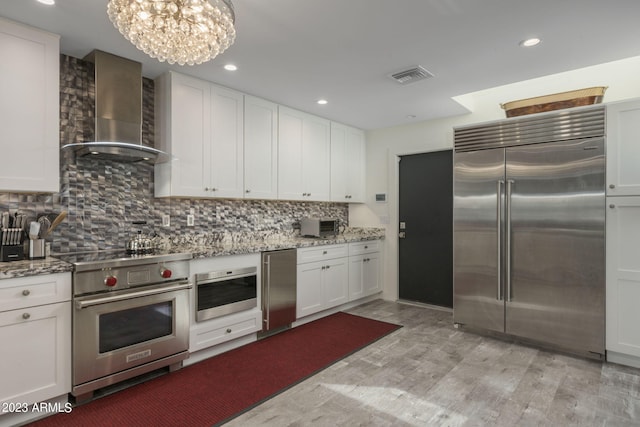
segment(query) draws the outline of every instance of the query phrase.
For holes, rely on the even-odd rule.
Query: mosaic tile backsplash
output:
[[[20,212],[29,216],[32,220],[42,215],[49,215],[53,219],[58,212],[67,211],[69,215],[50,236],[52,253],[62,253],[124,248],[127,241],[140,229],[146,235],[155,235],[159,239],[176,240],[191,237],[211,241],[226,238],[231,234],[257,233],[258,235],[295,234],[297,222],[304,216],[325,217],[336,217],[346,226],[348,219],[348,205],[339,203],[324,203],[251,200],[154,198],[154,177],[152,165],[118,163],[109,161],[81,158],[74,160],[70,154],[61,154],[61,192],[56,194],[30,194],[0,193],[0,211]],[[92,141],[94,133],[94,89],[93,64],[62,54],[60,80],[60,144]],[[143,82],[143,144],[154,146],[153,81],[145,78]],[[195,226],[186,226],[186,217],[193,210],[195,217]],[[163,215],[170,215],[170,227],[163,227],[162,220]],[[147,221],[146,225],[133,225],[137,221]]]

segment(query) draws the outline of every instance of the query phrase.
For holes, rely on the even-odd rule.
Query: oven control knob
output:
[[[172,272],[170,269],[162,268],[161,271],[161,277],[167,279],[167,278],[171,278],[172,274]]]
[[[110,275],[112,276],[109,276],[105,277],[104,282],[105,285],[111,287],[115,286],[117,283],[117,277]]]

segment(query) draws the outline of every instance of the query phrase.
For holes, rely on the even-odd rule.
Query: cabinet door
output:
[[[210,143],[211,97],[210,84],[204,81],[175,73],[170,73],[170,85],[171,89],[169,118],[170,122],[170,153],[174,158],[171,162],[165,163],[161,167],[171,167],[170,176],[171,196],[181,196],[204,197],[210,196],[209,190],[211,181],[210,169],[211,148]]]
[[[210,196],[218,197],[243,198],[243,97],[241,93],[217,86],[211,84],[211,129],[209,173],[211,174]]]
[[[278,110],[278,198],[286,200],[306,200],[306,191],[303,191],[303,183],[302,179],[303,161],[302,143],[303,139],[303,126],[304,116],[299,112],[279,105]]]
[[[298,319],[320,311],[324,309],[323,284],[323,273],[326,262],[316,262],[312,263],[300,264],[297,267],[297,288],[296,315]]]
[[[365,148],[364,144],[364,132],[360,130],[331,122],[331,200],[338,202],[364,202],[364,184],[365,180],[364,173],[364,152]]]
[[[302,158],[302,169],[303,189],[307,196],[304,200],[323,201],[330,201],[330,123],[328,120],[305,114],[303,125]]]
[[[379,253],[372,253],[364,256],[362,279],[363,283],[363,290],[364,296],[375,294],[381,290],[380,281],[380,260]]]
[[[364,297],[363,277],[364,261],[364,256],[361,255],[357,256],[349,256],[349,300],[352,301]]]
[[[607,176],[607,196],[640,195],[640,147],[640,100],[608,104],[606,110]]]
[[[4,312],[0,313],[0,336],[2,360],[0,367],[0,404],[4,402],[25,403],[31,404],[63,395],[71,391],[71,302],[64,302]]]
[[[629,197],[615,198],[609,197],[607,199],[606,254],[606,349],[627,355],[640,357],[640,311],[637,306],[640,299],[640,259],[638,248],[640,240],[640,197]]]
[[[245,95],[244,107],[244,180],[245,198],[270,199],[277,199],[277,124],[278,113],[276,104],[257,98]]]
[[[325,308],[330,308],[348,302],[349,298],[348,269],[348,257],[330,260],[325,262],[324,266],[322,282],[323,283]]]
[[[347,194],[349,203],[363,203],[365,200],[365,141],[364,131],[349,128],[347,133],[346,154],[348,161],[348,166],[346,172]]]
[[[4,59],[0,64],[0,115],[2,122],[0,129],[0,139],[2,143],[2,154],[0,158],[0,191],[17,192],[59,192],[59,47],[59,37],[51,34],[0,18],[0,50]]]

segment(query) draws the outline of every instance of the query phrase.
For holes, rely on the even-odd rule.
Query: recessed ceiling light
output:
[[[226,64],[224,67],[225,70],[230,71],[235,71],[237,70],[237,66],[233,64]]]
[[[325,99],[320,99],[316,102],[321,105],[325,105],[329,102]]]
[[[537,45],[542,41],[538,38],[531,38],[523,40],[519,43],[519,45],[525,47],[532,47]]]
[[[36,0],[39,2],[46,5],[55,5],[55,0]]]
[[[416,117],[416,115],[407,115],[406,118],[411,119],[415,119]]]

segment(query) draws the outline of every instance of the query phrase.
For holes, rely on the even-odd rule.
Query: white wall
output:
[[[367,132],[367,178],[366,203],[361,205],[350,204],[350,226],[366,226],[385,227],[387,236],[384,242],[384,287],[383,298],[395,301],[398,297],[398,156],[453,148],[453,127],[469,124],[501,119],[506,117],[499,104],[515,100],[595,86],[609,86],[604,97],[604,102],[610,102],[640,97],[640,56],[499,87],[460,96],[455,99],[469,109],[470,113],[460,116],[416,123]],[[375,202],[375,193],[387,193],[387,203]]]

